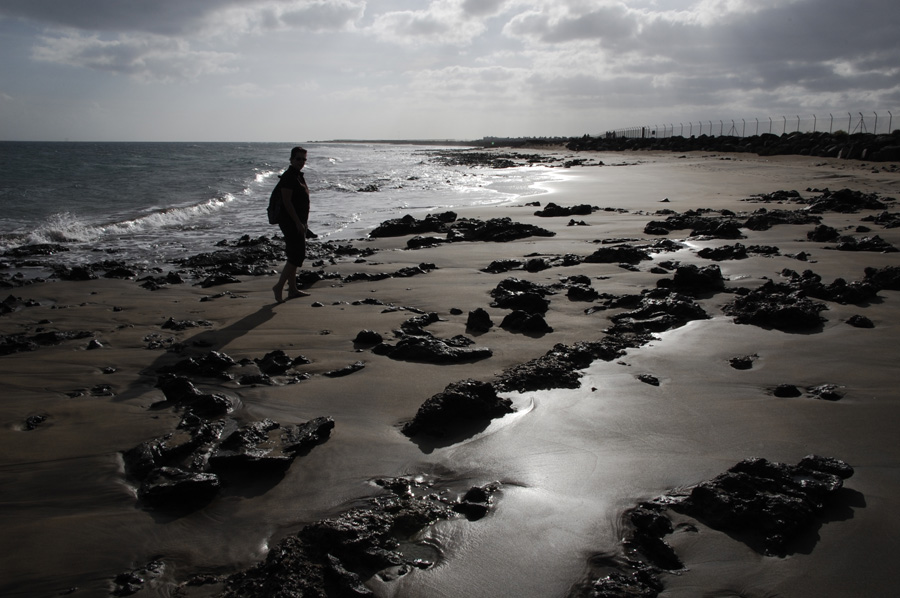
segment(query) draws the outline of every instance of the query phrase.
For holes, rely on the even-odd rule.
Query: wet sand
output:
[[[378,597],[563,596],[585,573],[589,557],[619,551],[622,511],[671,489],[701,482],[752,455],[793,464],[810,452],[842,459],[857,471],[845,484],[853,498],[784,557],[763,557],[726,534],[706,528],[668,538],[687,566],[679,575],[663,574],[664,596],[889,596],[900,527],[900,445],[897,441],[900,291],[881,291],[879,301],[866,306],[827,303],[822,331],[798,334],[735,324],[721,309],[733,296],[720,293],[699,301],[711,317],[667,332],[613,362],[598,361],[586,370],[579,389],[506,394],[517,410],[464,441],[434,448],[413,443],[398,429],[426,399],[463,378],[490,381],[504,369],[543,355],[556,344],[601,339],[616,309],[585,314],[589,304],[554,295],[546,319],[554,332],[534,337],[495,328],[470,338],[494,351],[492,358],[474,363],[439,366],[398,361],[353,348],[357,332],[371,328],[389,339],[411,313],[352,303],[366,298],[441,315],[427,330],[442,338],[465,333],[467,312],[484,307],[498,324],[506,311],[490,307],[489,291],[510,275],[547,285],[567,276],[588,275],[598,291],[619,295],[653,288],[661,275],[649,272],[659,261],[710,264],[695,252],[735,241],[685,239],[689,231],[675,231],[666,238],[686,242],[682,251],[656,254],[634,272],[612,264],[585,264],[536,272],[482,273],[493,260],[592,253],[604,238],[650,239],[642,230],[657,210],[799,208],[740,201],[755,194],[812,188],[849,189],[897,196],[900,174],[857,162],[798,157],[639,153],[595,155],[608,166],[566,169],[533,200],[567,206],[585,203],[615,210],[574,217],[590,226],[567,226],[569,218],[540,218],[526,204],[469,210],[459,216],[483,218],[505,216],[552,230],[557,236],[502,243],[461,243],[405,251],[406,237],[354,242],[378,250],[362,264],[350,258],[326,269],[339,272],[388,272],[430,261],[438,268],[421,276],[339,284],[323,280],[307,289],[312,295],[274,305],[268,276],[212,289],[176,284],[152,293],[132,281],[47,282],[10,290],[11,294],[40,303],[0,317],[0,334],[33,333],[37,328],[90,331],[103,347],[87,351],[88,338],[0,357],[4,389],[0,407],[0,530],[0,594],[7,596],[109,596],[114,576],[158,559],[165,570],[137,596],[214,595],[222,585],[179,586],[197,573],[225,575],[262,560],[270,546],[311,522],[340,513],[379,491],[372,479],[403,475],[429,475],[450,492],[499,480],[502,485],[490,515],[478,521],[454,520],[435,524],[419,539],[421,553],[437,565],[387,582],[375,576],[366,583]],[[309,358],[308,379],[294,385],[246,387],[232,382],[197,381],[204,392],[221,392],[240,405],[234,416],[244,421],[268,418],[287,424],[330,415],[336,422],[331,438],[294,462],[280,483],[225,488],[207,507],[179,517],[141,508],[123,471],[121,452],[174,429],[181,416],[171,410],[149,410],[163,395],[156,385],[156,369],[184,357],[147,346],[150,334],[253,360],[275,349]],[[815,271],[825,281],[862,279],[864,267],[900,266],[900,253],[838,252],[804,239],[813,226],[779,225],[763,232],[745,231],[744,245],[775,245],[782,255],[717,262],[730,287],[755,287],[786,269]],[[771,389],[783,383],[804,387],[835,383],[846,394],[840,401],[773,397]],[[823,214],[823,222],[838,229],[859,226],[863,213]],[[179,332],[160,329],[168,318],[209,323]],[[341,379],[321,375],[360,360],[366,368]],[[869,224],[875,234],[900,248],[900,231]],[[845,323],[854,314],[866,315],[876,326],[865,330]],[[750,370],[733,369],[729,358],[754,354]],[[22,427],[31,415],[47,416],[33,431]],[[658,387],[637,380],[645,372],[659,379]],[[811,255],[806,263],[786,256],[803,251]]]

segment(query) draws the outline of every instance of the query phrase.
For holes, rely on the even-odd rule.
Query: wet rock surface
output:
[[[461,512],[471,520],[480,519],[492,508],[495,494],[501,487],[496,482],[472,488],[459,498],[437,488],[432,480],[423,480],[418,476],[374,480],[386,492],[367,501],[364,506],[347,511],[338,516],[311,523],[297,533],[286,538],[272,548],[264,561],[251,568],[225,578],[223,598],[270,598],[274,596],[314,596],[326,598],[342,598],[350,596],[374,596],[363,583],[375,577],[389,583],[414,571],[432,568],[441,556],[435,550],[433,559],[403,554],[418,532],[438,521],[456,519]]]
[[[509,399],[501,398],[492,384],[468,379],[449,384],[444,391],[433,396],[424,402],[412,420],[403,425],[402,432],[410,437],[422,434],[441,437],[453,432],[453,428],[468,424],[488,421],[513,412],[512,403]]]
[[[253,477],[283,474],[295,458],[328,439],[335,422],[331,418],[320,417],[301,424],[283,425],[268,419],[239,426],[234,419],[205,420],[193,411],[188,411],[176,431],[145,442],[123,453],[126,475],[139,484],[138,497],[143,506],[170,511],[189,511],[203,506],[212,500],[222,487],[222,476],[233,472],[248,473]]]
[[[57,345],[72,340],[79,340],[93,337],[95,333],[87,331],[42,331],[32,335],[18,334],[4,335],[0,336],[0,355],[7,355],[15,353],[34,351],[43,346],[48,346]]]
[[[596,360],[611,361],[621,356],[626,349],[640,346],[649,341],[649,337],[637,334],[617,334],[606,336],[598,341],[577,343],[573,345],[557,344],[543,356],[509,368],[500,374],[495,385],[500,392],[517,391],[521,392],[562,388],[578,388],[582,374],[578,370],[584,369]]]
[[[671,533],[696,533],[696,526],[682,523],[678,530],[673,525],[668,512],[685,515],[708,527],[723,531],[763,555],[783,556],[794,552],[801,537],[808,536],[816,526],[827,521],[829,510],[838,507],[849,508],[853,493],[843,488],[843,481],[853,475],[853,467],[838,459],[809,455],[795,465],[774,462],[761,458],[745,459],[716,477],[690,487],[676,490],[656,499],[638,504],[623,514],[625,532],[620,554],[594,557],[588,564],[588,574],[569,591],[568,598],[630,597],[655,598],[666,588],[660,575],[669,571],[690,576],[682,561],[665,539]]]
[[[606,331],[611,334],[634,333],[638,334],[660,332],[680,327],[691,321],[710,318],[706,311],[690,297],[667,289],[656,289],[649,291],[644,291],[638,299],[637,305],[634,309],[614,315],[610,317],[614,324]]]
[[[572,206],[560,206],[551,202],[546,205],[542,210],[535,211],[534,215],[542,217],[565,217],[579,215],[589,215],[598,209],[588,204],[583,204]]]
[[[825,319],[818,314],[828,308],[822,303],[811,300],[789,285],[777,284],[772,281],[768,281],[760,287],[737,296],[734,300],[723,307],[724,313],[733,317],[736,324],[750,324],[766,328],[772,328],[784,331],[807,331],[820,329]]]

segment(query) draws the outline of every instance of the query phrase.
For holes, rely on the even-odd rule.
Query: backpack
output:
[[[281,211],[283,205],[280,185],[276,185],[270,196],[269,203],[267,208],[268,220],[269,224],[278,224]]]

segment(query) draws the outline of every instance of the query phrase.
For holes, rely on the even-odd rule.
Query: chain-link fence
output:
[[[801,116],[801,115],[743,119],[709,120],[673,123],[662,123],[624,128],[606,132],[606,137],[649,138],[708,136],[722,136],[745,137],[766,134],[780,135],[797,132],[821,132],[834,133],[841,130],[849,134],[861,133],[878,134],[888,134],[893,132],[893,116],[890,110],[882,112],[834,114]]]

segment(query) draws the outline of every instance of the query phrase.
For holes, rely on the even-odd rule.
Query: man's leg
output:
[[[297,266],[287,261],[283,268],[278,281],[273,287],[273,291],[275,296],[276,302],[280,303],[283,302],[283,290],[286,283],[288,286],[289,297],[294,296],[299,296],[295,294],[300,292],[296,285]]]

